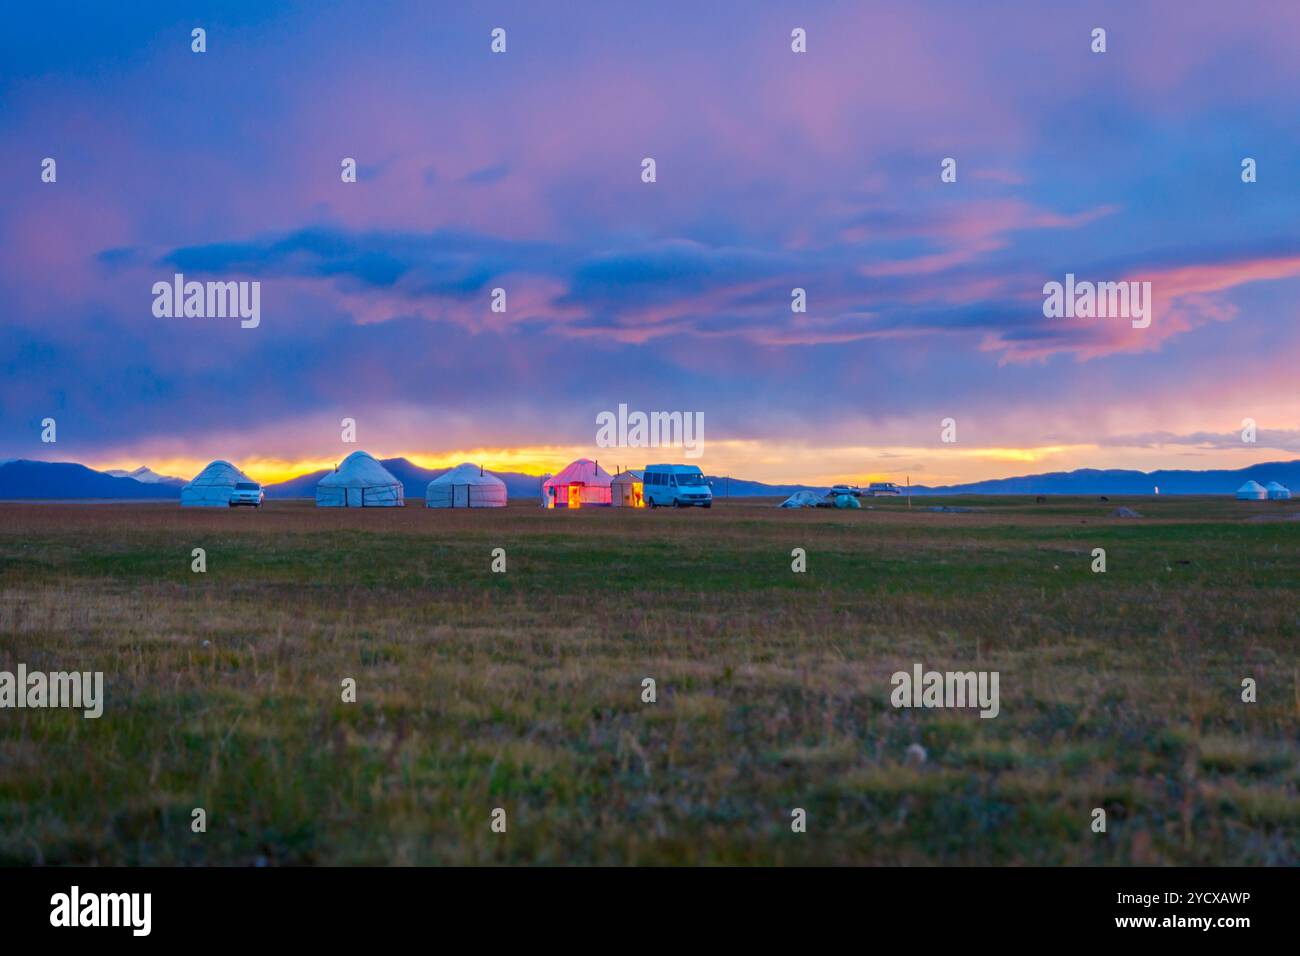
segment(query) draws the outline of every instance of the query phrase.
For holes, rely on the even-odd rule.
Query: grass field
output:
[[[98,721],[67,710],[0,710],[0,864],[250,864],[623,863],[658,864],[1294,864],[1300,861],[1300,504],[1186,498],[1117,500],[983,498],[874,502],[874,511],[779,511],[770,501],[724,500],[709,512],[545,511],[520,501],[501,511],[317,510],[308,502],[273,502],[262,511],[184,510],[172,504],[0,504],[0,670],[103,670],[107,704]],[[1001,714],[892,708],[890,674],[919,662],[927,669],[1000,671]],[[1241,702],[1242,678],[1258,681],[1258,703]],[[658,702],[641,703],[643,677],[657,680]],[[1092,808],[1107,809],[1107,833],[1091,832]],[[977,507],[973,513],[928,513],[923,504]],[[791,573],[794,547],[807,549],[808,572]],[[807,833],[790,831],[793,807],[807,810]],[[207,810],[207,833],[191,832],[192,808]],[[507,573],[490,572],[492,549],[506,549]],[[191,549],[206,549],[207,573],[191,572]],[[1094,547],[1107,549],[1107,573],[1090,571]],[[507,810],[507,833],[489,829],[494,807]],[[343,678],[357,680],[357,702],[341,702]],[[1140,520],[1109,517],[1123,503],[1142,511]]]

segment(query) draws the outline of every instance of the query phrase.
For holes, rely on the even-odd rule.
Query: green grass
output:
[[[0,668],[104,670],[108,702],[99,721],[58,710],[0,710],[0,864],[485,863],[1276,864],[1300,862],[1300,651],[1300,524],[1289,505],[1213,499],[1122,500],[975,498],[873,502],[873,510],[786,512],[758,502],[722,501],[709,513],[543,512],[520,503],[502,512],[320,512],[304,503],[273,503],[263,514],[184,511],[169,505],[0,505]],[[892,709],[889,676],[920,661],[927,669],[1000,671],[1001,715]],[[1259,703],[1240,702],[1242,677],[1258,681]],[[928,503],[969,505],[971,514],[930,514]],[[808,833],[791,833],[791,808],[807,809]],[[793,547],[807,549],[808,573],[790,573]],[[508,810],[508,833],[490,832],[492,808]],[[658,703],[641,703],[642,677],[658,681]],[[192,548],[207,549],[207,574],[190,572]],[[1108,832],[1090,832],[1091,810],[1107,808]],[[1092,548],[1107,549],[1107,574],[1091,573]],[[208,832],[190,832],[192,808],[207,809]],[[507,574],[488,571],[495,547],[507,550]],[[342,678],[357,680],[358,702],[340,701]],[[1120,503],[1139,509],[1142,520],[1110,518]]]

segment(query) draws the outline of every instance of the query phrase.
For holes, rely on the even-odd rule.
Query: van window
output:
[[[677,475],[677,483],[682,486],[687,487],[695,487],[702,486],[706,483],[701,473],[685,473]]]
[[[259,486],[255,483],[243,482],[238,482],[235,486],[236,490],[247,491],[258,490]]]

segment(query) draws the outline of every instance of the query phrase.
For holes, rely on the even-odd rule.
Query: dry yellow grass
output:
[[[1300,858],[1297,745],[1298,526],[1230,501],[1144,500],[1141,522],[1108,518],[1117,501],[980,499],[973,514],[936,514],[885,501],[870,511],[782,512],[767,502],[722,501],[709,513],[545,512],[520,502],[502,511],[320,511],[303,502],[273,502],[263,512],[182,510],[172,505],[0,504],[0,668],[104,670],[108,689],[105,716],[96,722],[62,711],[0,710],[0,861],[11,863],[1201,863],[1296,863]],[[928,668],[1001,671],[1001,716],[891,708],[889,675],[920,661]],[[791,548],[808,549],[808,574],[790,573]],[[1092,547],[1108,549],[1108,573],[1090,573]],[[1258,680],[1259,703],[1240,702],[1240,679]],[[808,833],[790,832],[791,808],[808,810]],[[1089,831],[1094,806],[1108,809],[1108,833]],[[508,573],[490,573],[490,551],[506,548]],[[490,832],[492,808],[508,810],[508,833]],[[641,703],[641,678],[656,678],[658,703]],[[192,548],[207,550],[207,574],[190,572]],[[190,810],[207,810],[208,832],[191,833]],[[340,701],[342,678],[357,679],[357,703]],[[925,762],[907,758],[911,743],[925,747]]]

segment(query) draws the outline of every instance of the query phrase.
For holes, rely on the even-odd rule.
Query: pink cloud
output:
[[[981,346],[982,350],[1003,352],[1003,361],[1013,362],[1040,359],[1062,352],[1071,352],[1081,361],[1115,354],[1158,350],[1166,341],[1212,322],[1228,322],[1237,317],[1239,309],[1223,294],[1252,283],[1283,280],[1300,277],[1300,256],[1280,256],[1221,263],[1206,263],[1147,270],[1132,270],[1119,281],[1151,283],[1152,307],[1151,326],[1137,329],[1126,318],[1042,319],[1043,324],[1054,323],[1063,333],[1048,339],[1010,340],[996,334],[987,336]],[[1102,281],[1104,277],[1077,276],[1078,280]]]

